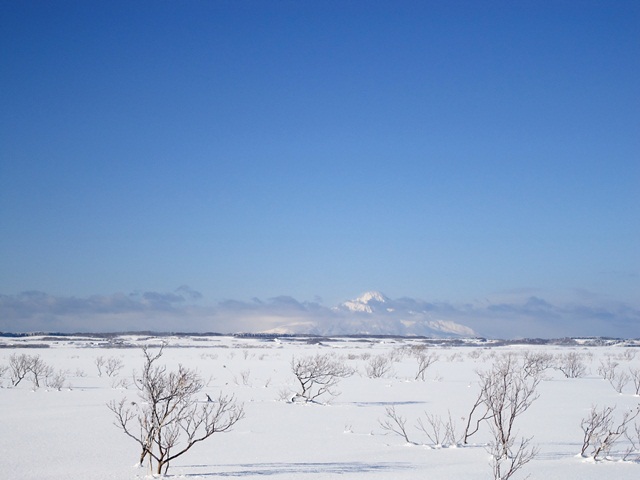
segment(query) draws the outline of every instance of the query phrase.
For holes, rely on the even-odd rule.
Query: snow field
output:
[[[280,480],[347,478],[352,479],[492,479],[489,458],[484,446],[491,438],[486,426],[470,439],[470,445],[453,448],[437,448],[413,425],[426,413],[448,417],[449,411],[460,433],[478,391],[476,370],[488,370],[496,356],[507,352],[544,351],[555,355],[575,350],[584,356],[588,371],[583,378],[567,379],[558,370],[548,369],[538,388],[539,398],[515,423],[520,436],[531,437],[541,453],[513,478],[594,479],[635,479],[640,477],[640,463],[619,460],[595,462],[578,456],[582,443],[581,421],[593,406],[617,406],[617,412],[637,408],[640,400],[629,383],[621,395],[597,373],[601,360],[615,357],[620,369],[640,368],[640,355],[623,355],[627,348],[532,346],[502,347],[428,347],[439,359],[427,369],[425,381],[414,379],[418,367],[415,358],[400,353],[420,340],[335,339],[309,343],[304,339],[269,340],[250,338],[218,337],[201,338],[121,336],[127,345],[168,343],[159,362],[174,370],[179,364],[196,369],[208,384],[202,395],[232,394],[245,405],[246,416],[231,432],[212,436],[170,464],[169,477],[194,479],[225,478],[259,479],[267,476]],[[136,388],[117,384],[143,366],[142,352],[137,348],[110,348],[114,343],[67,339],[49,340],[32,337],[12,342],[23,346],[46,342],[51,348],[1,348],[0,365],[8,365],[10,354],[40,355],[47,364],[66,372],[66,387],[60,391],[44,387],[34,390],[28,378],[12,388],[6,371],[0,383],[0,448],[3,454],[3,479],[82,479],[93,480],[146,478],[149,469],[133,467],[139,454],[138,445],[113,425],[113,414],[105,405],[112,400],[138,401]],[[339,383],[340,395],[325,405],[289,403],[282,399],[295,392],[296,383],[290,367],[291,358],[329,352],[359,371]],[[383,429],[379,422],[390,405],[405,419],[411,444]],[[365,372],[370,359],[378,355],[393,356],[392,368],[383,378],[369,378]],[[98,376],[95,358],[119,357],[125,366],[116,377]],[[624,450],[629,444],[622,441],[613,453]]]

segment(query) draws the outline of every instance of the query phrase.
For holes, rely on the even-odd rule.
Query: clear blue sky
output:
[[[185,284],[202,294],[201,303],[284,295],[331,305],[372,288],[391,296],[464,303],[507,292],[531,291],[559,301],[579,293],[640,307],[640,1],[407,2],[169,1],[154,2],[0,1],[0,295],[38,290],[54,296],[77,297],[139,291],[170,292]]]

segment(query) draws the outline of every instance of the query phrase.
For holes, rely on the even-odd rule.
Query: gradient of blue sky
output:
[[[202,303],[283,295],[333,304],[371,288],[389,295],[465,303],[520,289],[558,300],[581,293],[639,306],[640,282],[640,2],[510,2],[160,2],[1,2],[0,14],[0,293],[11,295],[30,290],[77,297],[135,291],[170,292],[185,284],[202,293]]]

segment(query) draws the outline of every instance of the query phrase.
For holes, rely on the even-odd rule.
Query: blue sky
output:
[[[246,302],[283,297],[330,306],[374,288],[393,298],[408,297],[454,305],[511,305],[524,308],[534,296],[563,309],[588,305],[610,314],[613,333],[640,337],[640,6],[635,2],[284,2],[31,2],[0,2],[0,292],[5,303],[25,305],[34,290],[58,300],[158,292],[168,296],[184,285],[198,293],[183,300],[206,310],[231,299]],[[36,328],[8,306],[0,330]],[[575,317],[565,318],[569,334],[594,334]],[[85,311],[87,330],[97,328]]]

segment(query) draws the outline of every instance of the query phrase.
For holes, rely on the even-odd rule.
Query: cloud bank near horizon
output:
[[[0,295],[0,331],[11,333],[34,332],[116,332],[133,331],[255,333],[272,331],[337,335],[351,333],[409,334],[416,332],[406,328],[407,320],[436,324],[441,322],[467,326],[479,335],[491,338],[512,338],[525,337],[556,338],[568,336],[603,336],[627,338],[640,338],[640,309],[621,302],[586,299],[582,302],[564,303],[548,301],[540,296],[521,294],[505,298],[459,305],[445,302],[431,302],[405,297],[393,300],[394,311],[366,313],[328,307],[316,302],[301,302],[290,296],[281,296],[263,300],[255,298],[250,301],[226,300],[211,306],[200,305],[201,293],[184,286],[172,292],[139,292],[81,297],[56,296],[37,291],[22,292],[16,295]]]

